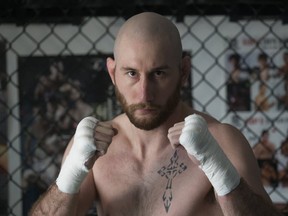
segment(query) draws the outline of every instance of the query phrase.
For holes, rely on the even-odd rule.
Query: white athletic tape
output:
[[[240,177],[237,171],[225,154],[214,138],[210,133],[208,129],[206,121],[199,115],[194,114],[185,118],[185,124],[180,137],[179,141],[190,155],[193,155],[200,163],[200,167],[204,172],[208,178],[214,188],[216,192],[219,196],[223,196],[229,193],[239,185],[240,181]]]
[[[84,179],[89,171],[85,165],[85,162],[95,154],[96,148],[94,141],[94,131],[98,121],[95,117],[87,117],[82,119],[78,125],[75,134],[74,138],[73,145],[62,166],[58,177],[56,183],[60,191],[70,194],[74,194],[78,192],[81,184]]]

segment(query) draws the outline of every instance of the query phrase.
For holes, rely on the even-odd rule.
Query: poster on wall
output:
[[[227,110],[229,113],[230,123],[240,129],[249,142],[251,146],[261,172],[261,179],[264,186],[274,203],[286,203],[288,196],[288,121],[288,50],[282,49],[284,42],[272,37],[263,38],[258,40],[246,37],[240,37],[231,41],[231,50],[228,51],[226,56],[227,76]]]
[[[279,111],[288,109],[288,89],[287,85],[288,75],[288,50],[282,50],[283,42],[275,38],[269,38],[258,40],[245,37],[240,38],[231,41],[231,48],[226,55],[227,81],[227,91],[228,111],[261,111],[265,112],[270,111]]]
[[[7,80],[8,80],[6,72],[6,52],[5,43],[4,41],[0,39],[0,215],[5,215],[7,214],[8,204],[8,177],[9,179],[8,172],[8,160],[7,156],[8,148],[7,142],[8,144],[7,137],[7,117],[8,113],[7,106],[7,99],[6,101],[7,93]]]
[[[21,127],[22,133],[21,142],[22,158],[23,210],[23,214],[26,215],[32,204],[55,180],[58,174],[64,150],[67,144],[73,135],[78,122],[83,118],[87,116],[92,115],[101,120],[108,119],[110,114],[114,110],[110,109],[106,98],[114,96],[109,94],[111,94],[111,83],[110,78],[106,70],[106,59],[109,55],[97,55],[93,56],[51,56],[39,57],[35,56],[23,57],[18,57],[18,64],[20,96]]]

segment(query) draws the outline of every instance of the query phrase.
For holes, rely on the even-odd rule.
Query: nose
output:
[[[140,95],[139,95],[142,102],[152,102],[154,100],[154,96],[155,92],[154,85],[153,81],[146,76],[142,76],[140,80],[140,88],[139,86]]]

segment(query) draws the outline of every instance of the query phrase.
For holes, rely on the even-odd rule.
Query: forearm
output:
[[[53,184],[47,191],[45,194],[43,194],[33,206],[29,214],[31,216],[40,216],[44,215],[63,216],[67,215],[71,216],[76,215],[77,209],[77,201],[78,195],[76,194],[68,194],[61,192],[58,188],[56,184]]]
[[[237,188],[230,193],[224,196],[218,196],[218,201],[225,216],[234,216],[238,215],[253,216],[282,216],[276,209],[271,202],[267,201],[261,196],[253,192],[242,178],[241,181]]]

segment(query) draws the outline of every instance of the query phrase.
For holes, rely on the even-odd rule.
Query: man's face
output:
[[[173,48],[160,40],[154,39],[156,40],[139,41],[130,39],[126,41],[124,39],[119,46],[119,53],[116,60],[115,72],[113,76],[117,97],[129,119],[136,127],[146,130],[151,130],[161,125],[170,115],[175,109],[179,101],[181,84],[182,84],[180,68],[180,59],[175,57]]]

